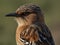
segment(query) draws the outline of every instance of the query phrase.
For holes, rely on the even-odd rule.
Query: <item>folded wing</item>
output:
[[[39,25],[41,26],[35,25],[29,25],[31,26],[27,27],[27,29],[22,32],[21,31],[20,38],[21,38],[20,41],[21,41],[25,44],[23,45],[54,45],[54,42],[50,32],[47,26],[45,25]]]

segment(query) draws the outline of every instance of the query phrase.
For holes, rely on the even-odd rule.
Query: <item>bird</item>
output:
[[[19,45],[55,45],[54,40],[50,31],[48,27],[45,22],[44,18],[44,14],[40,7],[41,6],[39,6],[35,4],[23,4],[25,5],[21,5],[15,12],[13,12],[5,15],[8,17],[15,17],[16,20],[18,24],[16,31],[16,44]]]

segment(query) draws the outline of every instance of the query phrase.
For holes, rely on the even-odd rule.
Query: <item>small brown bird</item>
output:
[[[16,12],[5,15],[9,17],[11,17],[9,16],[16,17],[16,22],[17,20],[18,26],[16,32],[16,41],[17,45],[55,45],[50,31],[49,30],[46,24],[45,24],[43,12],[41,11],[40,7],[34,4],[29,4],[21,6],[16,10]]]

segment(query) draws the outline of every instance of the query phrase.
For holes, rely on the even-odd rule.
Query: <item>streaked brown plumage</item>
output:
[[[16,41],[17,45],[54,45],[54,42],[50,32],[48,28],[45,23],[43,14],[39,6],[32,4],[27,4],[29,5],[24,5],[19,7],[16,11],[15,13],[8,14],[5,16],[11,16],[16,17],[16,18],[18,25],[16,32]]]

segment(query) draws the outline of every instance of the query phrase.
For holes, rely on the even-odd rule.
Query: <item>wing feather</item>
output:
[[[28,45],[54,45],[54,42],[50,32],[48,28],[46,25],[40,25],[39,27],[38,25],[31,25],[31,26],[29,26],[25,31],[23,31],[23,33],[21,33],[21,37],[20,38],[23,39],[25,42],[29,42],[29,44]],[[27,45],[27,44],[26,45]]]

